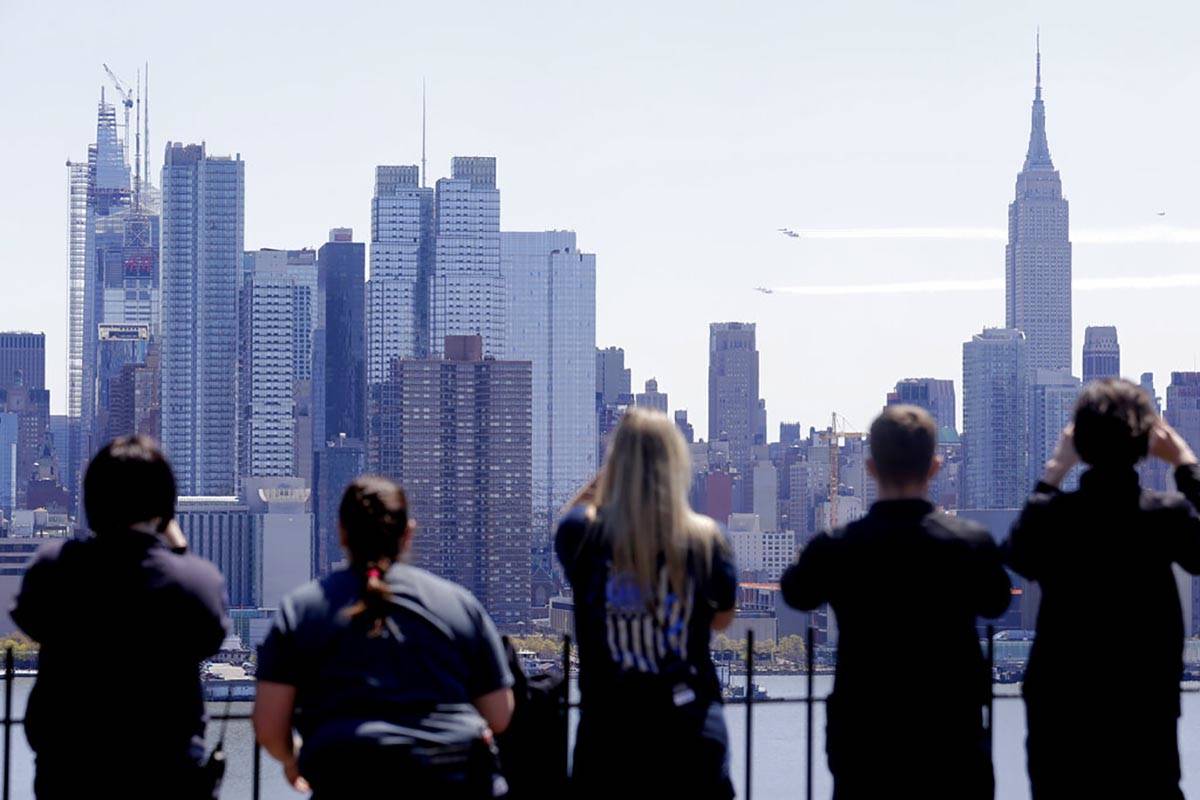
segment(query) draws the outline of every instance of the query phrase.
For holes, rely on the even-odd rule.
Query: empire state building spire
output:
[[[1023,169],[1027,171],[1032,170],[1054,170],[1047,142],[1045,126],[1045,112],[1042,97],[1041,73],[1040,38],[1039,32],[1036,54],[1036,71],[1035,94],[1032,110],[1032,121],[1029,145]]]
[[[1030,140],[1023,168],[1017,176],[1014,199],[1009,208],[1009,240],[1006,249],[1006,327],[1022,331],[1028,342],[1028,363],[1030,367],[1059,371],[1070,370],[1072,362],[1071,337],[1071,245],[1069,237],[1069,206],[1062,193],[1061,179],[1051,160],[1046,138],[1044,109],[1041,91],[1040,46],[1039,40]]]

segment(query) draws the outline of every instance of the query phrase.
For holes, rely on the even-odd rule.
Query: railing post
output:
[[[5,653],[5,671],[3,733],[4,737],[3,768],[3,800],[10,800],[11,794],[11,742],[12,720],[12,698],[14,675],[14,654],[12,646],[8,646]]]
[[[993,755],[994,749],[994,716],[995,681],[994,676],[994,626],[990,624],[986,628],[987,635],[986,654],[987,679],[988,683],[987,700],[987,722],[985,730],[989,755]]]
[[[252,773],[253,777],[252,788],[252,800],[259,800],[261,792],[261,747],[258,743],[255,736],[252,761]]]
[[[806,769],[805,774],[806,800],[812,800],[814,792],[813,782],[814,742],[814,690],[815,684],[814,671],[814,629],[811,624],[807,627],[806,636],[806,651],[805,655],[806,665]]]
[[[753,714],[754,640],[754,632],[752,628],[747,630],[747,647],[745,703],[745,726],[746,730],[745,743],[745,797],[749,800],[752,796],[752,766]]]
[[[570,634],[564,634],[563,640],[562,663],[563,677],[560,709],[562,729],[562,773],[564,777],[564,786],[569,785],[570,775],[570,660],[572,640]]]

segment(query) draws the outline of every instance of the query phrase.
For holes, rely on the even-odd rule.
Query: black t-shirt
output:
[[[387,623],[373,635],[371,622],[348,619],[344,611],[362,597],[363,576],[346,569],[297,589],[282,600],[272,628],[259,650],[257,679],[296,687],[296,727],[305,740],[303,755],[309,758],[324,745],[344,744],[347,739],[393,740],[398,736],[478,734],[482,720],[470,702],[493,691],[510,687],[513,682],[498,631],[478,600],[465,589],[408,564],[394,564],[384,577],[394,595]]]
[[[647,599],[633,578],[613,572],[611,547],[602,540],[585,507],[572,510],[561,522],[555,539],[556,552],[574,592],[576,637],[580,656],[580,691],[585,710],[619,709],[627,698],[615,685],[630,674],[671,676],[682,669],[692,677],[686,682],[702,701],[720,701],[719,687],[710,652],[711,625],[715,614],[735,607],[737,579],[733,560],[724,541],[718,540],[712,550],[711,568],[706,570],[700,552],[689,557],[689,591],[680,597],[670,590],[664,567],[656,598]]]
[[[199,662],[217,652],[227,632],[223,580],[214,565],[196,556],[174,553],[154,534],[130,531],[50,544],[42,549],[28,568],[11,615],[18,626],[41,645],[38,677],[29,701],[25,732],[41,764],[79,764],[85,759],[117,770],[128,764],[131,753],[148,769],[187,769],[203,759],[204,709],[199,674]],[[120,642],[132,632],[146,640],[148,646],[123,650]],[[72,733],[98,726],[106,733],[83,741]],[[105,775],[92,775],[103,785]]]
[[[1011,587],[998,547],[986,529],[970,521],[939,512],[924,500],[877,501],[866,516],[831,533],[815,536],[780,580],[784,600],[795,608],[810,610],[828,602],[837,617],[838,645],[835,688],[827,708],[829,730],[827,744],[831,758],[852,753],[907,752],[912,745],[931,753],[947,743],[970,743],[982,736],[982,710],[990,684],[976,626],[978,617],[996,618],[1009,606]]]

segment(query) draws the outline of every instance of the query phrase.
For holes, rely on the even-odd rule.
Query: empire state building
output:
[[[1039,46],[1037,55],[1036,84],[1029,144],[1023,167],[1017,177],[1015,199],[1009,206],[1008,243],[1006,247],[1006,327],[1023,330],[1028,342],[1028,367],[1070,371],[1072,350],[1071,307],[1071,250],[1068,201],[1062,195],[1061,179],[1051,160],[1045,129],[1045,112],[1042,96]]]

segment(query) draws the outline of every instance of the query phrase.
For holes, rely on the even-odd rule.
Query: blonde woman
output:
[[[613,437],[607,464],[559,526],[555,549],[574,591],[576,635],[580,659],[581,718],[577,736],[572,779],[575,797],[647,796],[658,791],[691,798],[731,798],[725,723],[709,644],[711,631],[724,629],[733,620],[737,574],[727,545],[715,522],[690,510],[687,498],[691,474],[686,444],[672,422],[662,414],[634,408],[624,416]]]

